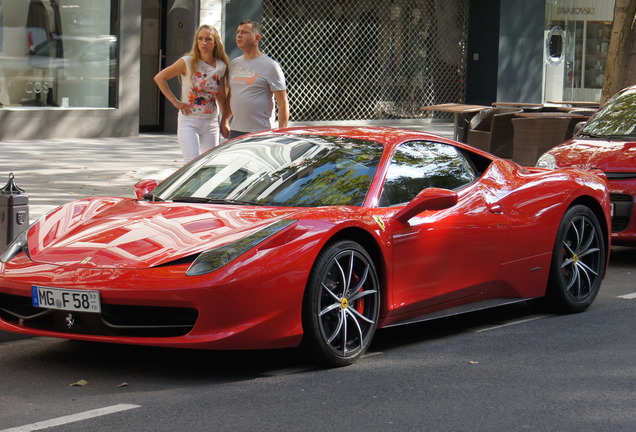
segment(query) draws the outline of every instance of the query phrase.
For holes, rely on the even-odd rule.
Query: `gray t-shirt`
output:
[[[248,132],[255,132],[275,127],[274,97],[273,92],[287,89],[283,72],[279,64],[264,54],[256,58],[248,60],[241,56],[231,61],[229,80],[229,86],[231,90],[231,104],[232,116],[231,129],[235,131]]]

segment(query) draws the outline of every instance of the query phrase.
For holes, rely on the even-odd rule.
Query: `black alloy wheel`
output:
[[[560,312],[571,313],[582,312],[590,306],[599,292],[604,273],[607,252],[602,230],[595,214],[587,207],[583,205],[575,205],[566,212],[560,224],[553,252],[547,295],[548,304]]]
[[[366,250],[355,242],[345,240],[330,244],[321,252],[313,268],[309,278],[303,306],[304,345],[319,363],[331,367],[347,366],[358,359],[369,347],[377,326],[380,307],[380,288],[375,265]]]

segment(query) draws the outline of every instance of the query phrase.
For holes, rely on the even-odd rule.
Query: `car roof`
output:
[[[411,130],[380,126],[297,126],[282,129],[278,129],[271,131],[264,131],[256,134],[253,136],[276,134],[334,136],[353,139],[357,139],[377,142],[382,144],[386,147],[391,147],[410,140],[426,140],[449,143],[463,148],[467,148],[464,144],[453,141],[441,136],[429,133]],[[470,151],[475,151],[471,147]]]

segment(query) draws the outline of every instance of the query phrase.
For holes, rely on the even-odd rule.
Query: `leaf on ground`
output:
[[[89,384],[87,380],[82,379],[78,381],[69,385],[70,386],[79,386],[83,387],[88,385]]]

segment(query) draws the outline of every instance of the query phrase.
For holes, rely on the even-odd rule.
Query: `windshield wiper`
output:
[[[631,133],[621,134],[601,135],[597,134],[585,133],[581,133],[577,136],[587,138],[603,139],[610,140],[621,140],[632,139],[636,137],[636,134]]]
[[[152,194],[153,193],[144,194],[142,198],[148,201],[155,202],[161,202],[165,201],[165,200],[156,195]]]
[[[607,139],[610,140],[628,140],[636,138],[636,134],[630,133],[629,134],[625,134],[607,135],[603,137]]]
[[[264,204],[256,202],[239,200],[227,199],[204,197],[192,197],[178,196],[171,199],[172,202],[195,203],[218,204],[244,205],[256,205],[260,206]]]
[[[578,137],[591,138],[604,138],[603,136],[590,133],[584,132],[582,132],[578,134]]]

